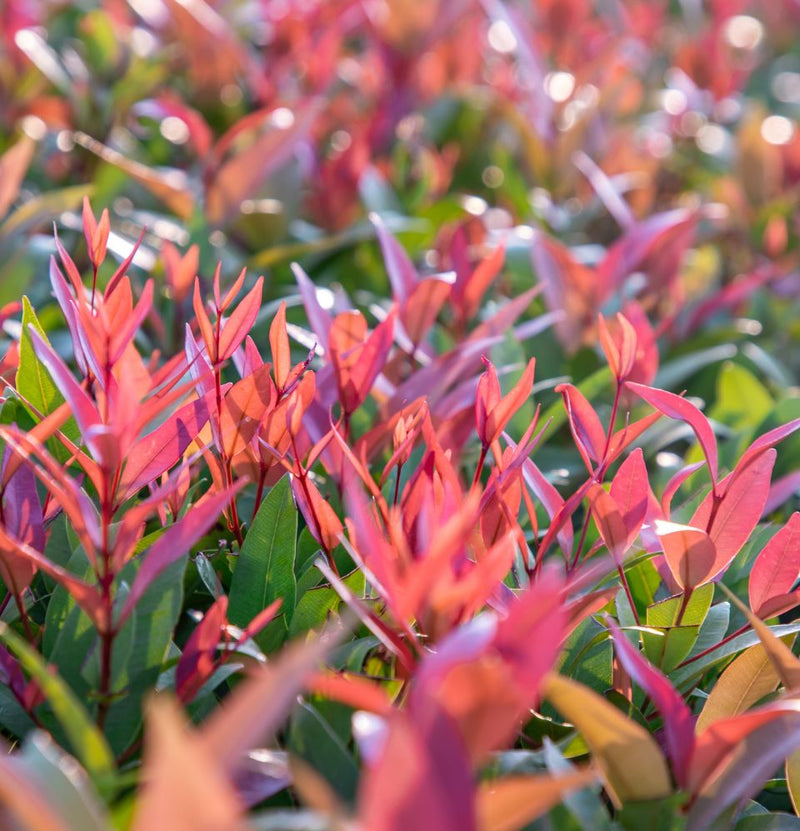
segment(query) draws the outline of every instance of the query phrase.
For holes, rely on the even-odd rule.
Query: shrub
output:
[[[761,110],[765,82],[790,107],[789,2],[751,16],[745,4],[714,3],[695,21],[660,4],[498,3],[374,7],[348,2],[227,7],[166,1],[162,8],[9,3],[0,64],[11,129],[0,162],[2,344],[0,424],[0,730],[14,748],[0,758],[0,819],[19,829],[446,829],[791,828],[797,826],[800,663],[794,652],[800,559],[797,453],[800,422],[792,345],[797,248],[792,215],[797,137],[788,118]]]

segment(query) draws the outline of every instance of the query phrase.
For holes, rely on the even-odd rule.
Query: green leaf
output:
[[[689,657],[700,653],[720,642],[727,632],[730,620],[730,603],[726,601],[712,606],[700,628],[697,639]]]
[[[599,788],[595,785],[573,792],[567,793],[563,800],[564,804],[578,821],[582,831],[610,831],[613,827],[607,810],[598,792]],[[557,776],[568,774],[578,769],[567,761],[553,742],[545,737],[543,751],[543,756],[548,770],[552,775]]]
[[[601,694],[613,684],[613,649],[606,629],[591,617],[580,623],[567,640],[562,653],[562,660],[558,670],[562,673],[580,682]]]
[[[713,650],[703,657],[683,667],[678,668],[670,674],[670,679],[674,686],[682,689],[686,689],[693,685],[708,669],[724,659],[760,642],[757,634],[752,631],[748,631]],[[777,638],[800,632],[800,622],[769,627]]]
[[[336,793],[348,800],[354,800],[358,782],[358,769],[353,757],[340,737],[331,725],[312,704],[302,701],[293,711],[288,738],[289,750],[307,762],[330,783]]]
[[[800,817],[782,813],[768,813],[764,814],[744,817],[737,822],[734,831],[800,831]]]
[[[71,831],[108,831],[108,825],[103,807],[85,775],[73,758],[69,756],[43,731],[34,731],[26,741],[22,751],[18,756],[31,779],[37,784],[53,806],[57,806],[59,816]]]
[[[114,758],[104,736],[90,718],[85,708],[62,678],[49,669],[39,654],[8,626],[0,621],[0,639],[17,657],[22,667],[38,684],[43,694],[50,704],[59,723],[67,736],[75,754],[94,780],[96,785],[102,789],[109,787],[113,780],[115,768]]]
[[[239,553],[231,585],[228,614],[231,623],[245,627],[252,618],[277,599],[282,598],[283,629],[286,633],[294,609],[296,592],[295,561],[297,545],[297,510],[294,503],[288,476],[284,476],[271,490],[261,505]],[[267,644],[261,645],[265,632],[254,640],[267,651]]]
[[[49,345],[45,331],[41,325],[27,296],[23,296],[22,301],[23,308],[22,327],[19,350],[19,363],[16,382],[18,392],[42,414],[48,415],[64,402],[64,398],[55,385],[46,369],[35,354],[29,330],[31,325]]]
[[[334,589],[329,586],[319,586],[308,591],[303,595],[294,612],[289,629],[289,636],[293,637],[313,629],[317,629],[323,626],[329,614],[336,611],[341,603],[341,599]],[[343,582],[357,595],[362,595],[365,587],[364,573],[357,569],[343,578]]]
[[[45,367],[36,356],[29,330],[30,325],[49,343],[44,329],[39,321],[27,296],[23,296],[22,301],[23,306],[22,327],[19,350],[19,365],[16,378],[17,389],[22,397],[32,406],[28,409],[37,421],[41,419],[32,407],[42,416],[50,415],[65,401]],[[74,418],[70,417],[61,430],[72,442],[78,439],[79,431]],[[57,440],[48,441],[49,448],[60,461],[65,462],[70,454]]]
[[[649,831],[679,831],[685,827],[687,820],[679,813],[678,808],[681,796],[675,795],[664,799],[641,802],[633,802],[626,804],[616,817],[616,822],[626,831],[640,831],[645,828]]]
[[[9,687],[0,683],[0,725],[7,730],[15,737],[21,739],[34,728],[35,724],[19,703]]]
[[[112,690],[119,695],[112,701],[106,724],[106,736],[115,752],[120,753],[127,749],[136,737],[141,726],[143,697],[155,686],[162,669],[181,611],[183,599],[183,576],[188,560],[186,554],[167,568],[147,589],[115,639],[112,663]],[[130,562],[120,576],[130,586],[142,561],[137,559]],[[127,593],[121,590],[115,602],[117,609],[122,609]]]
[[[754,427],[772,411],[774,402],[768,391],[752,373],[743,367],[732,362],[726,362],[720,370],[717,383],[717,402],[709,413],[709,417],[718,420],[735,429],[746,427]]]
[[[645,653],[650,661],[668,674],[689,655],[697,640],[701,626],[709,611],[714,592],[714,585],[709,583],[693,592],[684,612],[681,617],[682,596],[672,597],[649,606],[646,615],[646,625],[650,628],[660,630],[662,634],[642,632],[642,640]]]

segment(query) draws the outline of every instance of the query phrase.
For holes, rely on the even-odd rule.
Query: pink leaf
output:
[[[393,297],[398,304],[403,305],[412,295],[419,280],[417,272],[405,251],[388,229],[380,217],[374,213],[369,216],[375,228],[392,288]]]
[[[675,473],[667,483],[663,492],[661,500],[661,508],[666,517],[670,516],[672,500],[675,494],[681,486],[689,477],[703,466],[706,462],[697,462],[683,468]]]
[[[291,267],[302,299],[307,319],[323,350],[327,352],[329,348],[329,334],[333,319],[330,313],[319,302],[316,288],[304,270],[296,263],[292,263]]]
[[[81,431],[85,435],[93,427],[101,423],[101,419],[91,399],[74,378],[61,359],[33,326],[29,326],[29,333],[37,356],[47,369],[62,394],[69,404]]]
[[[213,404],[215,392],[211,391],[203,398],[188,403],[175,412],[158,427],[138,441],[128,454],[118,492],[125,498],[146,484],[156,479],[178,461],[185,450],[197,436],[209,418],[209,409]]]
[[[768,449],[743,467],[742,460],[732,473],[719,484],[724,495],[715,508],[713,490],[702,502],[691,519],[689,524],[697,528],[705,528],[716,547],[719,569],[724,569],[733,559],[747,540],[761,517],[766,502],[771,474],[777,453],[774,449]]]
[[[636,383],[628,382],[626,386],[666,416],[683,421],[691,427],[698,439],[707,461],[712,484],[716,486],[718,474],[718,456],[716,439],[710,424],[706,418],[696,406],[684,398],[666,391]]]
[[[227,596],[222,595],[215,601],[195,628],[187,641],[177,665],[175,677],[176,692],[181,701],[189,702],[213,672],[216,666],[215,654],[220,642],[223,626],[225,625],[228,600]]]
[[[794,512],[787,523],[775,534],[756,558],[751,571],[748,588],[750,605],[757,616],[764,618],[777,614],[770,608],[778,601],[784,600],[794,586],[800,573],[800,513]]]
[[[743,470],[763,453],[767,450],[774,447],[778,443],[792,434],[800,428],[800,417],[771,430],[754,440],[743,454],[737,466],[738,469]]]
[[[363,827],[383,831],[406,831],[410,829],[445,831],[472,831],[476,828],[473,778],[470,764],[457,731],[449,718],[432,703],[424,713],[412,716],[404,711],[397,711],[388,722],[388,735],[376,763],[368,769],[362,783],[359,798],[359,816]]]
[[[555,387],[555,391],[561,394],[567,411],[572,432],[579,449],[589,470],[593,470],[589,459],[598,462],[603,458],[606,438],[605,432],[599,418],[589,402],[581,392],[571,384],[561,384]]]
[[[627,528],[615,499],[598,484],[594,484],[588,492],[590,508],[601,537],[617,565],[622,565],[628,546],[628,535]]]
[[[261,305],[263,282],[263,277],[259,277],[253,288],[242,300],[231,315],[224,323],[220,337],[218,361],[224,361],[231,357],[249,333],[256,319]]]
[[[621,465],[613,479],[609,492],[620,510],[627,533],[627,545],[631,546],[638,535],[647,511],[649,488],[649,480],[641,448],[636,448]]]
[[[689,771],[688,788],[694,799],[689,818],[688,831],[699,831],[710,827],[713,821],[725,808],[755,794],[785,758],[800,747],[800,702],[792,698],[780,700],[752,711],[714,722],[698,736]]]

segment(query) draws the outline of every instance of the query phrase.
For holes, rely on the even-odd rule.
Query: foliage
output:
[[[320,3],[9,2],[3,6],[0,48],[0,323],[0,729],[10,748],[0,759],[0,826],[24,829],[477,829],[792,828],[800,826],[800,659],[795,655],[800,601],[800,408],[796,386],[797,230],[794,215],[800,141],[791,119],[800,100],[795,4],[619,2]]]

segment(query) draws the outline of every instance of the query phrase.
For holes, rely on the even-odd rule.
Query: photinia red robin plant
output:
[[[527,829],[711,831],[800,827],[800,622],[800,414],[796,341],[798,230],[793,211],[799,174],[794,4],[542,1],[193,3],[7,3],[0,13],[0,581],[0,828],[43,831],[313,829],[500,831]]]

